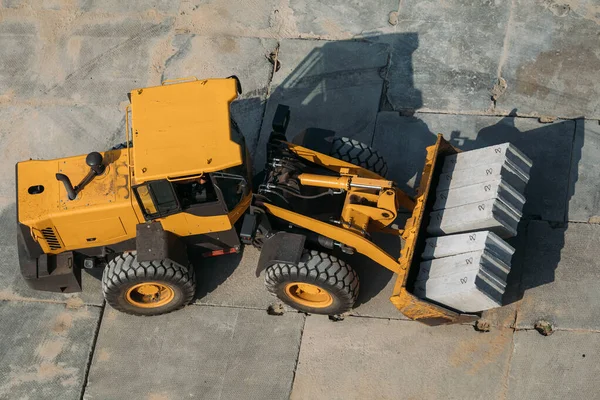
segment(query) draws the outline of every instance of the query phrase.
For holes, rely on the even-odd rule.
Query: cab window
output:
[[[202,175],[202,176],[184,180],[180,180],[172,182],[181,205],[183,209],[199,204],[210,203],[218,201],[216,191],[210,176],[206,175]]]
[[[217,172],[212,174],[216,184],[221,192],[228,211],[232,211],[249,192],[250,188],[245,177],[245,169],[241,166],[228,169],[223,172]]]
[[[134,192],[147,218],[155,218],[171,214],[178,211],[180,207],[170,182],[164,180],[159,181],[155,181],[134,187]]]

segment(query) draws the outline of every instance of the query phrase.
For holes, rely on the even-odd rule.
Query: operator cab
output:
[[[131,92],[131,108],[133,145],[130,149],[133,160],[132,188],[144,217],[148,221],[180,213],[201,217],[227,215],[250,198],[250,163],[243,137],[234,121],[230,117],[229,103],[236,98],[240,89],[237,79],[218,79],[171,84]]]

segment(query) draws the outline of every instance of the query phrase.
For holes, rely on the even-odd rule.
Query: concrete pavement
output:
[[[1,0],[0,5],[0,155],[0,257],[0,399],[66,399],[295,398],[571,398],[596,398],[597,392],[600,289],[597,244],[600,239],[600,204],[598,192],[600,85],[597,80],[599,8],[593,0],[559,1],[323,1],[205,0],[189,1]],[[126,93],[135,88],[161,84],[161,80],[189,76],[222,77],[237,74],[245,91],[231,109],[253,152],[256,168],[264,161],[264,144],[275,107],[282,102],[292,106],[291,133],[316,125],[374,145],[387,159],[390,177],[409,193],[419,180],[426,146],[440,133],[465,150],[511,141],[534,161],[523,222],[511,244],[517,249],[503,307],[483,314],[493,327],[490,333],[478,333],[470,326],[427,327],[407,320],[388,302],[395,276],[362,257],[351,261],[361,276],[361,294],[351,316],[340,322],[288,311],[282,316],[267,316],[265,309],[274,301],[254,274],[258,254],[254,249],[198,264],[199,284],[196,303],[179,312],[151,319],[124,316],[104,305],[98,280],[85,273],[81,294],[64,295],[30,291],[20,279],[15,245],[14,162],[31,158],[53,158],[102,150],[124,141]],[[546,338],[532,329],[538,319],[549,320],[557,331]],[[381,246],[398,252],[397,243],[382,242]]]

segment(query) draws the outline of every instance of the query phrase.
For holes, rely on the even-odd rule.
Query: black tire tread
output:
[[[194,268],[181,265],[170,260],[155,261],[149,262],[139,262],[137,261],[135,252],[126,252],[109,261],[103,272],[102,279],[102,291],[107,302],[114,308],[122,312],[134,315],[143,315],[131,311],[122,307],[116,300],[121,292],[120,288],[126,284],[144,279],[158,279],[172,283],[178,286],[182,291],[184,295],[183,300],[177,307],[166,312],[171,312],[179,309],[190,303],[194,296],[196,288],[196,280]]]
[[[330,156],[334,157],[340,160],[348,162],[374,172],[383,177],[387,174],[388,167],[386,162],[378,151],[367,145],[356,140],[345,137],[334,137],[330,153]]]
[[[335,312],[329,312],[329,314],[340,314],[352,309],[359,292],[359,277],[355,270],[343,261],[332,255],[326,253],[313,250],[304,250],[301,260],[297,266],[292,264],[282,263],[277,263],[268,267],[265,272],[265,285],[270,293],[277,296],[278,290],[282,283],[297,281],[304,281],[324,284],[333,288],[341,302]],[[296,309],[295,304],[291,304],[284,299],[280,299]]]

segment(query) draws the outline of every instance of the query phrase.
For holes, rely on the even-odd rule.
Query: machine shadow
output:
[[[282,48],[278,61],[280,69],[274,73],[271,93],[265,106],[261,128],[258,133],[246,129],[243,124],[250,114],[263,105],[257,97],[243,98],[232,103],[232,115],[245,137],[252,153],[256,175],[262,169],[266,160],[266,145],[271,129],[271,122],[278,104],[284,104],[290,107],[291,117],[287,132],[288,141],[305,129],[314,127],[336,131],[337,136],[350,137],[372,145],[377,115],[386,102],[386,92],[389,79],[395,79],[402,82],[403,91],[399,106],[404,109],[415,110],[422,106],[420,91],[413,87],[412,53],[418,48],[418,36],[415,32],[386,35],[376,35],[360,40],[324,41],[301,41],[297,53],[305,55],[298,59],[297,54],[288,54]],[[218,257],[213,260],[194,257],[193,261],[199,278],[197,298],[201,298],[217,288],[227,280],[240,280],[249,273],[239,271],[237,265],[243,263],[242,256]],[[357,306],[377,295],[392,281],[393,273],[362,256],[353,256],[348,261],[357,271],[361,279],[361,288]],[[398,238],[376,237],[374,241],[392,254],[399,254],[400,242]],[[395,63],[395,77],[389,77],[388,71],[390,63]],[[243,268],[255,268],[255,265],[242,265]],[[199,279],[208,279],[204,284]]]

